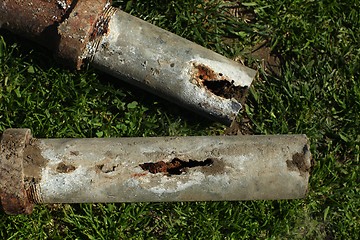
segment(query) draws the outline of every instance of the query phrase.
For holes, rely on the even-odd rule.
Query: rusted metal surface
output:
[[[152,25],[111,6],[111,1],[107,0],[46,0],[15,1],[5,0],[0,3],[0,26],[34,40],[55,51],[58,58],[66,65],[79,69],[87,61],[97,68],[182,106],[212,119],[217,120],[229,125],[236,117],[242,107],[248,89],[257,71],[255,71],[169,32]]]
[[[43,203],[127,202],[197,201],[222,201],[287,199],[302,198],[306,196],[311,165],[308,139],[303,135],[246,136],[171,137],[137,138],[77,139],[32,139],[29,130],[7,130],[1,138],[1,203],[8,214],[30,213],[33,205]]]
[[[20,35],[37,42],[58,54],[56,55],[67,65],[79,69],[83,63],[84,57],[89,51],[85,47],[94,43],[95,39],[107,32],[107,24],[109,20],[108,9],[110,9],[111,1],[107,0],[45,0],[4,0],[0,2],[0,26]]]
[[[78,1],[67,19],[61,23],[58,29],[61,39],[59,46],[58,56],[64,60],[68,60],[78,69],[80,69],[83,63],[87,45],[97,37],[107,32],[107,18],[103,16],[111,6],[110,1],[108,0],[84,0],[82,1]]]
[[[0,27],[5,28],[13,32],[35,41],[52,50],[58,46],[59,36],[57,32],[57,26],[71,9],[74,1],[69,0],[65,1],[47,0],[49,1],[39,0],[2,0],[0,3]]]
[[[190,110],[210,118],[230,124],[240,111],[247,90],[256,74],[255,71],[187,40],[119,10],[110,19],[107,33],[102,38],[99,46],[93,57],[92,66],[130,83],[142,88]]]
[[[2,207],[6,213],[12,215],[25,213],[28,214],[32,212],[33,204],[31,200],[28,196],[25,188],[23,160],[24,156],[24,150],[31,140],[31,133],[29,129],[8,129],[3,134],[1,138],[0,155],[0,194]]]

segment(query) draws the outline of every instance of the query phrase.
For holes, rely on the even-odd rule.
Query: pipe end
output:
[[[5,213],[10,215],[25,214],[29,214],[32,212],[34,205],[27,195],[24,183],[24,169],[23,165],[24,149],[29,143],[32,137],[30,129],[6,129],[1,136],[0,149],[0,194],[1,206]]]

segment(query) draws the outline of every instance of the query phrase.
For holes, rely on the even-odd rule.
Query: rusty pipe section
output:
[[[109,0],[2,0],[0,3],[0,27],[5,28],[24,37],[39,43],[50,50],[54,51],[61,61],[65,64],[79,69],[84,62],[83,54],[88,46],[90,42],[94,41],[98,36],[96,29],[99,25],[99,21],[102,21],[111,7]]]
[[[86,62],[103,71],[162,97],[181,106],[210,118],[230,124],[235,118],[242,107],[242,103],[256,73],[255,71],[169,32],[152,25],[111,6],[111,1],[107,0],[7,0],[1,0],[0,5],[0,27],[5,28],[31,39],[54,51],[62,61],[78,69]]]
[[[221,201],[289,199],[302,198],[307,194],[311,157],[308,141],[305,135],[247,136],[164,137],[139,138],[75,139],[33,139],[29,129],[7,129],[2,135],[0,157],[0,191],[2,208],[9,214],[30,213],[34,204],[49,203],[133,202],[194,201]]]
[[[122,11],[116,11],[109,21],[107,32],[102,38],[96,52],[87,58],[93,59],[93,66],[137,86],[163,97],[184,107],[201,114],[229,124],[237,115],[242,106],[247,90],[250,86],[255,75],[255,71],[216,53],[178,36],[132,16]]]
[[[57,32],[57,27],[72,8],[73,1],[61,1],[51,0],[47,1],[39,0],[2,0],[0,3],[0,27],[5,28],[15,33],[37,42],[51,49],[57,48],[60,38]]]

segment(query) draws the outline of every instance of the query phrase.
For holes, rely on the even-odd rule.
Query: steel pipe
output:
[[[0,4],[0,27],[5,28],[38,42],[56,52],[57,56],[65,62],[78,69],[86,62],[103,71],[125,81],[149,91],[181,106],[213,119],[230,124],[242,107],[242,103],[256,73],[257,72],[229,59],[169,32],[148,23],[111,6],[110,1],[106,0],[85,0],[81,1],[69,0],[60,1],[50,0],[46,1],[40,0],[2,0]]]
[[[242,106],[241,105],[255,75],[255,71],[176,35],[155,26],[121,11],[116,11],[109,21],[108,32],[102,39],[96,52],[91,57],[93,66],[126,81],[203,115],[211,117],[226,123],[230,123],[235,118]]]
[[[135,138],[53,139],[37,139],[32,137],[29,129],[7,129],[2,135],[0,157],[0,196],[3,209],[9,214],[30,213],[34,204],[49,203],[133,202],[194,201],[222,201],[287,199],[302,198],[307,194],[310,166],[311,166],[308,140],[305,135],[245,136],[166,137]]]

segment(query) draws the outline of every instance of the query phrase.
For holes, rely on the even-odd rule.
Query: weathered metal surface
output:
[[[301,198],[307,194],[311,155],[309,151],[308,139],[303,135],[279,135],[277,136],[231,136],[185,137],[129,138],[87,139],[42,139],[32,140],[29,148],[21,141],[20,148],[14,150],[10,140],[3,136],[1,166],[2,170],[1,181],[2,192],[10,196],[14,190],[17,199],[27,199],[26,195],[31,198],[24,203],[75,203],[98,202],[146,202],[179,201],[200,201],[288,199]],[[11,207],[12,202],[5,201],[2,197],[2,204],[7,208],[9,213],[29,212],[29,210],[13,211]],[[16,156],[17,163],[9,165],[7,155]],[[28,150],[23,154],[24,145]],[[25,160],[22,167],[21,159]],[[22,171],[24,165],[26,170]]]
[[[107,32],[107,23],[111,15],[109,12],[111,2],[110,0],[84,0],[80,1],[70,0],[7,0],[0,1],[0,26],[20,35],[37,42],[55,52],[60,59],[67,65],[80,69],[85,57],[91,49],[93,52],[97,48],[90,45],[98,43],[98,38]]]
[[[57,30],[57,26],[63,19],[69,11],[71,11],[73,1],[69,0],[65,1],[47,0],[49,1],[39,0],[2,0],[0,3],[0,27],[5,28],[13,32],[35,41],[50,49],[57,48],[59,37]]]
[[[110,20],[107,33],[103,37],[98,49],[93,57],[93,66],[137,86],[154,93],[180,105],[201,114],[224,122],[228,124],[235,118],[239,111],[246,91],[255,76],[255,71],[187,40],[132,16],[122,11],[118,10]]]
[[[255,75],[255,71],[189,41],[132,16],[111,6],[111,0],[86,0],[82,1],[68,0],[54,1],[32,0],[28,1],[22,0],[13,1],[5,0],[0,3],[0,26],[38,42],[55,52],[59,59],[64,63],[77,69],[81,68],[85,61],[90,62],[97,68],[165,98],[184,107],[210,118],[229,124],[234,120],[241,108],[247,91]]]
[[[7,214],[19,214],[23,213],[28,214],[32,212],[33,204],[29,198],[25,189],[23,160],[24,156],[24,150],[31,140],[31,133],[29,129],[8,129],[2,134],[0,146],[0,195],[2,207]]]
[[[308,141],[304,135],[281,136],[224,136],[202,137],[170,137],[148,138],[92,139],[45,139],[39,141],[39,147],[48,164],[42,171],[41,181],[37,185],[42,201],[48,203],[63,202],[124,202],[191,201],[206,201],[272,199],[283,199],[302,198],[306,195],[310,166],[310,155]]]
[[[58,29],[61,39],[59,46],[58,56],[63,59],[71,61],[69,62],[78,69],[80,69],[83,63],[87,45],[96,38],[107,32],[107,23],[103,16],[106,11],[111,8],[109,0],[85,0],[83,1],[78,1],[67,19],[61,23]]]

